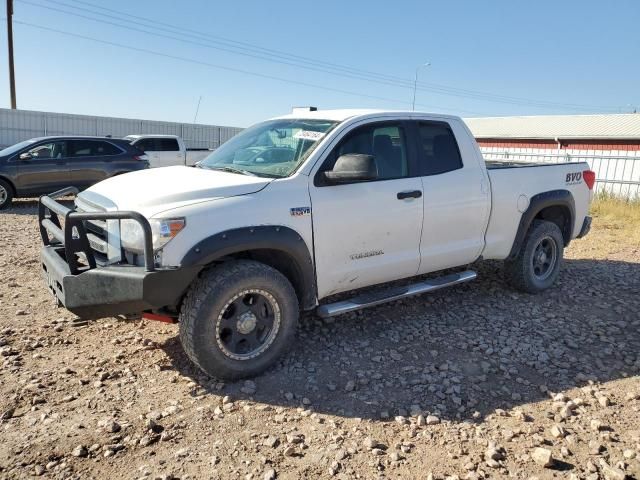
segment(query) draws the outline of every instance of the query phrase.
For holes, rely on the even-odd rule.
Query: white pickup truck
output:
[[[482,259],[503,259],[506,275],[514,287],[534,294],[550,287],[558,276],[564,249],[573,238],[584,236],[590,228],[589,207],[595,176],[586,163],[536,164],[485,162],[472,135],[461,118],[412,112],[337,110],[293,114],[265,121],[243,131],[194,168],[180,166],[129,173],[106,180],[79,194],[72,209],[55,201],[56,195],[41,197],[39,210],[44,276],[59,303],[78,315],[87,318],[140,313],[146,318],[179,322],[180,337],[186,353],[206,374],[231,379],[254,375],[268,367],[292,342],[301,309],[326,317],[470,281],[477,275],[469,266]],[[382,285],[412,276],[415,280]],[[346,291],[338,300],[329,297]]]
[[[193,148],[187,148],[185,142],[181,137],[173,135],[145,134],[137,134],[124,137],[127,140],[134,146],[145,152],[149,159],[150,167],[160,167],[182,165],[192,166],[210,154],[213,150],[204,148],[197,149]]]

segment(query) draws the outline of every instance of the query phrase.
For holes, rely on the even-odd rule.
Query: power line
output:
[[[199,60],[132,46],[88,36],[64,31],[45,26],[35,24],[14,19],[14,23],[42,30],[91,41],[120,48],[157,56],[199,65],[258,77],[293,84],[349,95],[389,102],[396,104],[401,103],[399,100],[356,92],[300,81],[293,80],[272,75],[221,65],[211,63]],[[420,104],[420,106],[430,108],[434,107]],[[445,108],[439,107],[445,110],[457,110],[455,109]],[[468,112],[481,115],[479,112]]]
[[[132,23],[129,18],[135,18],[140,22],[153,24],[141,26],[154,29],[154,31],[142,30],[138,24],[136,28],[90,17],[74,12],[70,12],[24,0],[17,0],[37,7],[46,8],[98,22],[105,23],[146,34],[198,45],[269,61],[350,78],[402,88],[413,88],[411,81],[397,77],[353,68],[265,48],[212,35],[158,21],[151,21],[145,18],[104,7],[80,0],[71,1],[117,14],[118,16],[98,12],[89,9],[54,0],[49,0],[49,2],[101,16],[114,19],[118,21]],[[512,97],[421,82],[419,90],[437,94],[490,102],[542,108],[562,108],[574,110],[610,110],[618,107],[610,107],[541,101]],[[162,30],[171,34],[196,38],[199,42],[161,34],[155,30]],[[202,40],[218,46],[201,44]],[[157,25],[163,25],[170,28],[162,28]],[[183,32],[192,32],[196,35],[188,34]],[[334,71],[327,71],[328,67]],[[128,18],[122,18],[123,14]]]
[[[281,51],[262,47],[256,45],[206,33],[184,27],[177,26],[156,20],[151,21],[146,18],[106,7],[82,0],[69,0],[75,3],[89,6],[110,12],[135,18],[146,23],[151,23],[154,29],[158,24],[177,30],[183,35],[185,31],[193,33],[210,41],[212,38],[230,44],[235,44],[252,49],[297,59],[306,62],[318,65],[322,65],[354,73],[362,74],[402,83],[408,87],[412,88],[413,82],[409,79],[355,68],[310,58]],[[457,88],[439,84],[423,82],[417,84],[427,88],[422,91],[431,91],[435,93],[448,94],[473,95],[484,98],[502,99],[528,103],[533,103],[537,106],[562,107],[575,107],[581,109],[599,109],[608,110],[620,108],[617,106],[600,106],[570,103],[554,102],[528,99],[520,97],[508,96],[473,90]],[[73,5],[72,8],[81,8]],[[54,0],[49,0],[61,4]]]

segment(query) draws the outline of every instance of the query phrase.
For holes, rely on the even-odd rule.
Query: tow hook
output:
[[[173,324],[177,323],[177,319],[173,317],[169,316],[163,315],[147,312],[146,312],[142,314],[142,318],[148,320],[157,321],[165,323]]]

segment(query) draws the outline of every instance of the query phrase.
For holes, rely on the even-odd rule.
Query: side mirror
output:
[[[335,184],[374,180],[378,178],[378,171],[374,156],[363,154],[345,154],[338,158],[332,170],[324,172],[324,175],[329,184]]]
[[[28,160],[33,158],[33,154],[32,154],[29,152],[25,152],[21,154],[20,154],[19,158],[21,159],[19,160]]]

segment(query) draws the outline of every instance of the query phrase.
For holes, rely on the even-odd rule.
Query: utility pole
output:
[[[6,6],[7,26],[8,53],[10,84],[11,109],[16,109],[16,99],[15,76],[14,65],[13,42],[12,16],[13,14],[13,0],[7,0]]]
[[[419,70],[424,67],[428,67],[432,64],[429,62],[425,62],[427,63],[422,64],[417,67],[416,67],[414,80],[413,93],[412,107],[412,111],[415,111],[415,105],[416,95],[418,76]]]

